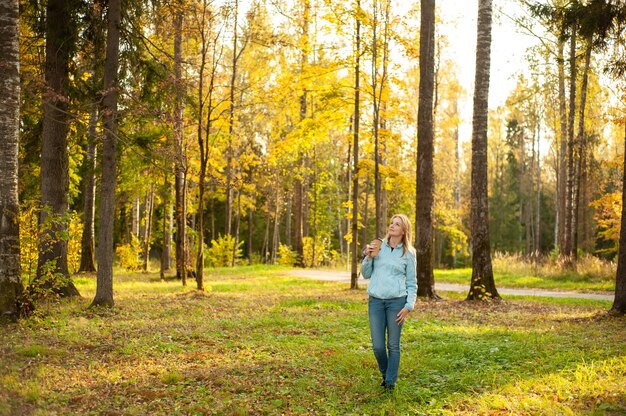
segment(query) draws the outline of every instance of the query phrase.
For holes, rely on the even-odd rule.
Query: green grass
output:
[[[528,270],[511,272],[494,268],[494,276],[496,287],[550,289],[572,291],[583,291],[587,292],[596,291],[614,291],[615,287],[615,276],[606,276],[602,277],[583,275],[571,272],[545,276],[533,274],[532,270]],[[471,280],[472,268],[446,270],[440,269],[435,270],[435,281],[468,285]]]
[[[404,328],[402,362],[396,391],[392,394],[383,393],[369,341],[366,295],[363,290],[351,291],[343,284],[290,278],[283,267],[250,266],[206,271],[206,291],[201,293],[173,279],[159,280],[156,273],[115,274],[115,309],[87,309],[95,291],[95,277],[85,275],[75,280],[83,299],[41,305],[34,316],[0,329],[0,415],[88,415],[92,414],[147,415],[345,414],[430,415],[620,415],[626,413],[626,344],[625,319],[606,316],[609,303],[586,300],[516,298],[498,302],[470,303],[462,300],[463,294],[445,293],[446,302],[419,301]]]

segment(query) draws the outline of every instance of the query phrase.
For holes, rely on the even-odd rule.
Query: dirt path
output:
[[[593,293],[583,293],[567,291],[558,291],[542,289],[516,288],[511,288],[497,287],[498,291],[500,295],[511,295],[532,296],[562,298],[575,298],[614,301],[614,293],[609,292]],[[336,271],[316,269],[293,269],[288,272],[289,275],[299,277],[325,281],[350,282],[350,273],[343,271]],[[446,283],[436,283],[435,288],[439,291],[447,291],[463,293],[468,291],[467,285],[463,285]],[[360,277],[358,282],[360,286],[367,286],[368,280],[364,279]]]

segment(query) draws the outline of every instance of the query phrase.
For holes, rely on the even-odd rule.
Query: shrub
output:
[[[238,243],[235,250],[235,237],[228,235],[224,236],[220,235],[217,240],[211,240],[211,246],[207,253],[207,261],[209,266],[214,267],[219,267],[230,266],[234,263],[235,265],[242,256],[242,251],[241,246],[243,245],[243,241]]]
[[[81,245],[83,226],[80,216],[74,211],[69,211],[62,215],[57,215],[49,213],[43,223],[39,225],[39,209],[36,204],[32,203],[23,207],[20,214],[20,244],[21,270],[26,282],[31,282],[36,276],[39,255],[38,248],[40,236],[44,237],[44,243],[50,244],[60,241],[66,241],[68,246],[67,261],[69,273],[76,273],[80,265]],[[69,229],[51,235],[46,232],[60,224],[65,224]]]
[[[287,245],[280,243],[279,245],[277,262],[281,265],[285,265],[292,266],[296,264],[297,258],[297,253],[293,250]]]
[[[330,246],[330,240],[327,236],[317,236],[314,239],[310,237],[303,237],[303,262],[306,267],[314,267],[322,265],[328,265],[330,258],[329,252]]]
[[[140,255],[142,251],[141,245],[138,239],[135,235],[131,234],[131,242],[128,244],[117,245],[116,249],[116,253],[119,262],[119,266],[129,271],[135,271],[140,269],[142,265],[140,259]]]

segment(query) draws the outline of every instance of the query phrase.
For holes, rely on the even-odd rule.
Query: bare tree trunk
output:
[[[43,127],[41,157],[41,200],[40,225],[44,225],[49,215],[59,219],[50,224],[40,233],[37,279],[44,279],[44,274],[50,275],[50,271],[54,274],[59,273],[65,277],[60,281],[51,281],[45,276],[44,286],[50,288],[61,296],[80,296],[70,277],[67,262],[67,240],[58,236],[67,233],[68,225],[63,218],[68,208],[69,178],[69,161],[67,149],[67,134],[69,122],[69,100],[67,88],[69,81],[69,67],[72,47],[75,43],[75,25],[71,16],[75,13],[72,2],[68,0],[48,0],[46,11],[46,51],[45,74],[46,89],[44,93],[43,110]],[[51,261],[54,265],[52,270],[45,270]],[[62,20],[66,24],[59,24]]]
[[[134,237],[139,238],[140,232],[140,204],[138,196],[134,196],[132,204],[131,219],[131,233]]]
[[[79,272],[95,272],[94,250],[95,250],[94,242],[95,232],[94,226],[95,208],[95,174],[96,148],[95,144],[97,137],[96,138],[97,116],[97,106],[94,102],[91,106],[87,139],[87,149],[84,163],[86,168],[85,170],[83,194],[84,203],[83,208],[83,229],[81,241],[81,258]]]
[[[297,258],[296,261],[296,266],[300,267],[304,267],[303,252],[303,210],[304,186],[301,179],[296,179],[294,192],[295,206],[294,226],[295,236],[295,250]]]
[[[619,246],[616,277],[615,298],[610,313],[616,315],[622,315],[626,314],[626,192],[623,191],[626,190],[626,159],[625,157],[623,166],[622,189],[622,199],[621,224]],[[625,126],[625,133],[624,142],[626,155],[626,123]]]
[[[574,175],[574,126],[575,114],[576,92],[576,28],[572,24],[570,38],[570,85],[569,106],[568,129],[567,163],[566,204],[564,238],[564,254],[569,258],[568,262],[570,266],[574,256],[572,240],[573,234],[573,197]]]
[[[363,221],[364,225],[362,229],[361,236],[361,246],[365,246],[367,239],[367,233],[369,217],[369,200],[370,184],[369,175],[367,176],[364,188],[364,198]]]
[[[265,264],[269,263],[268,255],[269,245],[269,231],[270,227],[271,219],[270,207],[268,205],[268,208],[266,218],[266,225],[264,234],[264,238],[262,248],[262,258]]]
[[[3,139],[0,145],[0,220],[0,321],[16,319],[25,311],[21,302],[23,287],[20,277],[20,241],[19,237],[20,227],[19,221],[20,217],[18,194],[19,117],[20,113],[20,85],[19,16],[19,6],[17,0],[0,1],[0,15],[3,21],[0,27],[0,61],[3,65],[3,82],[0,82],[0,135]]]
[[[455,147],[455,195],[454,193],[456,215],[460,217],[461,201],[461,190],[460,167],[460,145],[459,126],[457,120],[457,126],[456,124],[454,133]],[[456,268],[457,258],[457,251],[455,247],[453,254],[453,268]],[[454,113],[458,118],[458,99],[455,99],[454,104]]]
[[[232,235],[233,187],[233,141],[235,117],[235,92],[238,58],[241,51],[238,52],[238,20],[239,0],[234,0],[233,44],[232,69],[231,73],[230,86],[229,126],[228,145],[226,152],[227,165],[226,166],[226,209],[225,234]]]
[[[352,178],[352,208],[351,231],[352,238],[351,247],[351,278],[350,289],[358,289],[358,215],[359,181],[358,183],[359,170],[358,166],[359,160],[359,144],[360,122],[360,62],[361,36],[360,32],[361,28],[361,23],[359,17],[361,11],[360,0],[356,0],[356,11],[358,12],[355,16],[355,51],[354,49],[355,65],[354,98],[353,135],[352,151],[353,155]]]
[[[559,36],[558,45],[558,55],[557,59],[558,67],[559,114],[560,126],[560,133],[559,137],[560,145],[558,155],[558,164],[557,211],[557,240],[560,256],[566,255],[565,250],[565,238],[566,200],[567,186],[566,188],[567,179],[567,116],[565,94],[564,48],[564,42]]]
[[[485,298],[499,298],[493,275],[490,249],[488,208],[487,141],[488,111],[488,99],[490,75],[491,30],[492,22],[492,0],[478,0],[478,20],[475,85],[473,113],[471,192],[471,221],[472,255],[473,263],[471,284],[467,299],[474,300]]]
[[[433,218],[434,188],[434,170],[433,165],[434,149],[433,110],[434,76],[435,35],[435,0],[422,0],[420,11],[421,15],[420,32],[420,74],[418,120],[418,138],[416,182],[416,223],[417,227],[416,242],[417,274],[417,295],[432,298],[438,298],[434,287],[433,258]]]
[[[182,52],[182,35],[183,17],[182,6],[180,3],[176,3],[174,23],[174,80],[175,84],[174,123],[174,137],[176,158],[175,162],[176,222],[176,274],[178,279],[182,281],[184,287],[187,283],[187,274],[186,267],[187,263],[186,212],[186,178],[185,174],[186,170],[185,164],[183,128],[184,127],[183,108]]]
[[[276,259],[279,243],[279,231],[280,204],[279,191],[277,188],[276,193],[275,200],[274,223],[272,243],[271,254],[271,263],[274,264],[276,263]]]
[[[237,256],[237,249],[239,244],[240,238],[239,234],[240,230],[241,208],[241,191],[242,190],[238,189],[237,194],[237,211],[235,223],[235,230],[234,234],[235,238],[235,243],[233,249],[233,254],[231,263],[231,267],[235,266]]]
[[[253,239],[253,210],[251,206],[248,211],[248,216],[247,220],[248,230],[247,253],[246,255],[248,260],[248,264],[251,265],[253,261],[252,257],[253,249],[252,251]],[[252,184],[252,177],[249,178]]]
[[[168,180],[166,172],[165,180],[164,197],[164,214],[163,237],[163,245],[164,249],[163,254],[163,267],[164,271],[169,271],[171,268],[172,252],[171,245],[172,247],[172,242],[174,218],[173,206],[171,202],[171,186]]]
[[[143,269],[145,272],[149,271],[149,260],[150,244],[152,224],[153,209],[154,195],[154,187],[155,186],[151,185],[150,190],[146,195],[146,201],[144,209],[145,211],[145,226],[143,236]]]
[[[581,93],[579,111],[577,138],[577,149],[578,149],[576,161],[576,177],[575,192],[573,198],[572,229],[573,236],[572,239],[572,251],[575,258],[577,256],[578,246],[578,235],[580,195],[580,189],[582,184],[583,168],[583,161],[586,157],[586,142],[584,128],[586,99],[587,95],[588,76],[592,49],[592,39],[588,37],[585,55],[585,64],[581,86]]]
[[[292,214],[294,201],[291,193],[287,197],[287,201],[286,205],[287,209],[285,217],[285,245],[292,247],[292,235],[293,233],[291,223],[292,225]]]
[[[541,251],[541,181],[540,148],[540,128],[541,124],[539,119],[537,122],[537,140],[536,147],[537,145],[536,164],[536,196],[535,237],[535,251],[538,255]]]
[[[109,0],[106,58],[104,76],[103,119],[104,127],[102,173],[102,181],[100,203],[100,226],[98,240],[97,254],[98,266],[96,294],[91,306],[113,307],[112,263],[114,247],[113,236],[115,209],[116,165],[117,116],[118,82],[119,37],[120,33],[121,11],[120,0]]]
[[[380,166],[384,163],[382,159],[382,146],[380,134],[381,118],[382,95],[387,77],[388,53],[390,0],[385,0],[385,16],[383,42],[382,72],[380,75],[380,85],[378,82],[378,44],[379,40],[377,35],[378,23],[378,0],[374,0],[373,5],[373,33],[372,56],[372,80],[373,114],[374,158],[375,165],[374,178],[374,185],[376,220],[376,237],[380,237],[385,233],[386,227],[385,202]]]

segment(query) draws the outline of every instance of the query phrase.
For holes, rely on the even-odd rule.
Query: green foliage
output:
[[[243,241],[239,242],[235,251],[235,237],[230,235],[220,235],[217,240],[211,240],[211,246],[208,251],[207,256],[207,262],[210,267],[218,267],[231,266],[233,263],[237,265],[239,260],[242,256],[242,249]]]
[[[612,257],[617,253],[619,245],[619,240],[621,228],[622,192],[612,192],[604,195],[590,204],[595,210],[594,216],[598,226],[598,236],[604,247],[596,250],[597,253],[607,256]]]
[[[74,211],[69,211],[63,215],[53,215],[48,213],[44,222],[40,226],[38,221],[39,212],[36,204],[27,204],[22,209],[20,215],[20,242],[21,272],[25,282],[31,282],[36,276],[38,260],[38,246],[40,237],[44,238],[44,243],[49,244],[62,240],[67,242],[68,247],[67,260],[69,273],[76,273],[80,265],[81,243],[83,225],[80,216]],[[49,232],[53,229],[57,229],[61,226],[67,227],[67,231]]]
[[[56,260],[48,260],[41,268],[40,275],[29,283],[28,288],[23,294],[22,303],[29,306],[35,305],[36,301],[52,300],[60,298],[61,289],[65,287],[71,282],[70,278],[57,271]]]
[[[623,318],[606,317],[606,302],[510,300],[501,303],[463,302],[462,295],[446,294],[447,302],[419,301],[404,326],[402,338],[403,353],[396,393],[386,395],[379,386],[380,378],[371,349],[367,319],[367,296],[364,290],[349,290],[345,284],[296,279],[283,267],[254,266],[207,270],[204,293],[173,280],[160,281],[157,273],[120,273],[115,276],[120,309],[98,310],[86,308],[95,288],[94,278],[75,280],[84,300],[43,304],[41,312],[0,332],[0,343],[6,351],[0,357],[0,414],[22,414],[24,408],[33,414],[188,414],[451,415],[576,415],[580,414],[617,415],[626,412],[623,387],[626,380],[626,358],[622,352],[626,340]]]
[[[292,266],[296,264],[297,258],[297,253],[293,250],[287,245],[280,243],[279,246],[277,263],[281,265],[287,265]]]
[[[142,267],[142,263],[140,257],[142,250],[141,244],[138,239],[135,235],[131,233],[131,242],[126,244],[118,245],[116,248],[116,254],[119,262],[119,266],[124,269],[130,271],[134,271],[138,270]]]
[[[39,232],[37,210],[34,204],[26,205],[21,211],[20,216],[20,249],[21,271],[22,276],[25,281],[29,282],[35,278],[37,269]]]
[[[303,238],[303,262],[306,267],[314,267],[324,265],[329,263],[330,255],[330,239],[325,236],[316,236],[316,238],[306,237]]]

